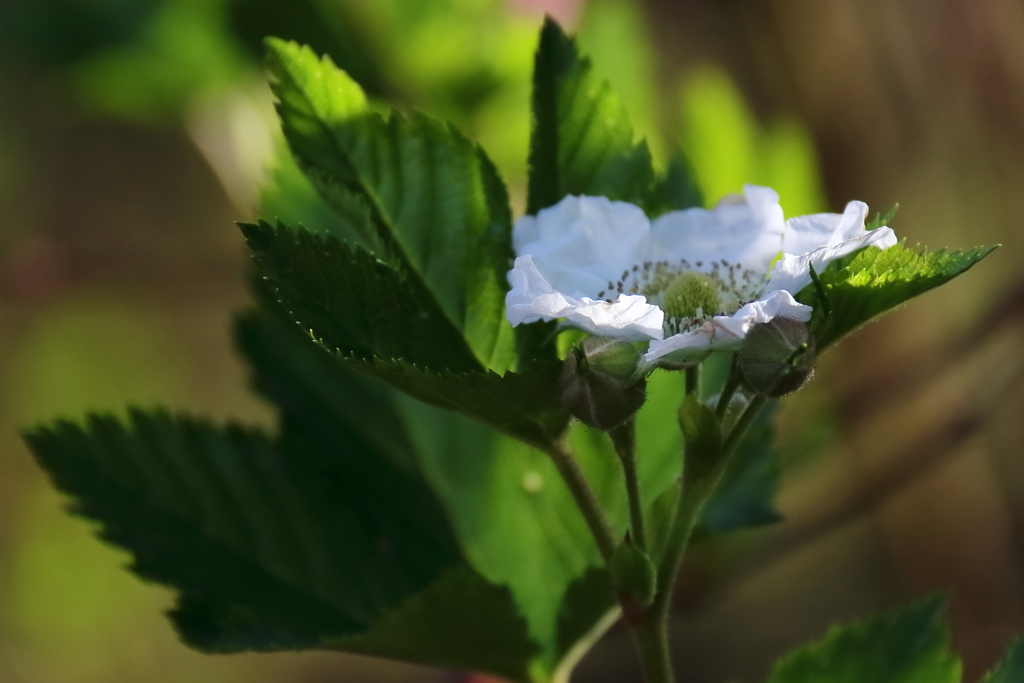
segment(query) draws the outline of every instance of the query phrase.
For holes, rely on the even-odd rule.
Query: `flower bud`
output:
[[[772,398],[777,398],[793,392],[812,377],[816,360],[816,344],[807,324],[786,317],[777,317],[768,322],[753,325],[747,334],[742,348],[737,355],[737,364],[748,386],[757,393]]]
[[[652,602],[657,588],[656,571],[651,561],[646,554],[629,542],[625,542],[619,545],[615,550],[610,563],[613,580],[616,589],[622,599],[628,600],[631,606],[642,609],[647,607]]]
[[[621,424],[638,411],[646,399],[646,379],[635,379],[642,356],[633,343],[608,338],[588,337],[567,354],[558,383],[559,400],[572,415],[589,426],[603,430],[609,430]]]

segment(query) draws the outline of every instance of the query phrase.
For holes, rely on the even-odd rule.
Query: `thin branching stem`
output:
[[[729,376],[719,398],[715,411],[716,415],[720,420],[724,418],[733,397],[741,382],[738,368],[734,362],[731,368]]]
[[[681,480],[680,500],[658,568],[657,589],[653,602],[633,627],[634,634],[643,663],[647,683],[670,683],[674,682],[668,648],[668,617],[677,576],[691,536],[702,509],[721,481],[741,441],[750,425],[766,402],[765,397],[756,397],[747,406],[736,422],[725,442],[718,462],[710,475],[696,482],[687,482],[685,475]]]
[[[636,428],[634,417],[609,432],[622,466],[626,487],[630,516],[630,523],[631,539],[634,545],[642,551],[647,552],[647,544],[640,487],[637,469],[635,432]]]
[[[699,391],[700,379],[700,365],[685,369],[685,385],[687,394],[691,394]]]
[[[547,451],[583,515],[598,548],[607,565],[617,545],[615,534],[601,506],[572,453],[561,443],[552,443]]]

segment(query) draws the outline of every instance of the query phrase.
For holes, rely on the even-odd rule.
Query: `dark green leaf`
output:
[[[680,153],[676,153],[671,159],[664,176],[657,180],[645,202],[645,209],[649,217],[653,217],[667,212],[703,206],[704,199],[694,176],[694,172],[688,160]]]
[[[329,58],[320,59],[309,49],[271,38],[268,42],[268,59],[285,135],[300,165],[327,200],[338,212],[356,212],[349,220],[359,224],[365,211],[366,241],[379,240],[385,247],[377,256],[396,262],[420,279],[453,325],[463,333],[482,365],[502,372],[514,362],[513,333],[504,316],[504,297],[508,287],[505,277],[511,263],[511,215],[505,186],[486,155],[449,125],[421,114],[384,118],[368,109],[363,91],[343,72],[335,68]]]
[[[798,649],[779,660],[774,666],[768,679],[770,683],[961,683],[961,665],[949,649],[949,632],[942,619],[945,600],[930,598],[891,612],[880,614],[852,624],[833,627],[824,639]]]
[[[399,468],[412,472],[416,469],[416,456],[401,415],[394,402],[394,394],[385,385],[345,368],[334,355],[313,341],[280,308],[268,306],[264,309],[249,311],[235,320],[235,342],[252,367],[254,388],[275,404],[287,426],[309,433],[327,432],[328,438],[341,438],[350,443],[358,443],[384,456]]]
[[[528,638],[525,621],[518,613],[508,588],[494,586],[469,569],[463,567],[449,571],[429,588],[386,616],[358,639],[342,639],[329,645],[335,649],[382,656],[453,669],[487,672],[518,683],[532,683],[535,679],[529,674],[529,663],[538,653],[538,647]]]
[[[607,83],[599,81],[594,74],[589,60],[578,55],[576,45],[552,19],[548,18],[543,26],[535,61],[532,103],[533,123],[529,160],[530,172],[527,212],[533,214],[556,203],[568,194],[601,196],[642,204],[653,181],[650,153],[645,142],[634,144],[634,132],[623,104],[611,91]]]
[[[477,372],[461,374],[435,372],[423,369],[402,360],[362,359],[342,356],[341,360],[351,369],[382,381],[424,402],[462,413],[538,448],[544,449],[565,430],[570,417],[557,402],[553,378],[542,375],[507,372],[502,377],[492,372]]]
[[[558,614],[557,635],[557,650],[561,659],[559,667],[570,670],[595,643],[614,623],[620,613],[617,601],[611,587],[611,579],[606,569],[595,566],[590,568],[568,586]]]
[[[733,461],[715,492],[702,509],[700,525],[695,533],[704,536],[773,523],[781,519],[773,504],[779,486],[780,468],[776,451],[773,445],[775,433],[772,420],[776,411],[774,405],[763,409],[748,430],[733,457]]]
[[[307,45],[319,53],[328,54],[367,91],[376,96],[383,96],[393,89],[384,77],[375,59],[374,48],[365,34],[358,31],[360,24],[348,5],[336,2],[326,3],[315,0],[294,0],[284,3],[274,0],[232,0],[229,4],[229,17],[232,30],[257,59],[263,54],[265,37],[272,34]]]
[[[536,450],[473,423],[459,415],[410,400],[402,402],[429,480],[447,505],[463,546],[474,568],[490,582],[509,587],[530,627],[530,635],[543,649],[532,670],[539,680],[549,680],[556,670],[564,673],[575,659],[593,645],[588,636],[611,625],[603,619],[615,604],[608,604],[610,579],[593,576],[602,560],[584,520],[550,459]],[[576,423],[568,435],[573,452],[620,538],[628,525],[628,510],[621,468],[606,435]],[[605,448],[583,446],[590,441]]]
[[[335,356],[313,342],[280,311],[270,308],[242,316],[237,323],[237,341],[254,367],[257,388],[280,407],[285,429],[302,431],[326,445],[334,434],[343,434],[346,441],[367,443],[405,469],[418,471],[420,463],[407,430],[403,410],[395,404],[396,394],[382,384],[346,369]],[[483,578],[463,567],[447,572],[427,589],[378,621],[356,639],[344,639],[330,643],[330,647],[453,668],[490,672],[512,680],[524,680],[527,663],[538,654],[509,589],[488,584]],[[473,449],[473,457],[486,457]]]
[[[283,222],[291,227],[304,228],[313,233],[325,236],[331,235],[342,241],[372,252],[383,250],[375,233],[368,232],[366,225],[368,217],[365,207],[357,196],[340,192],[327,192],[340,203],[348,202],[339,209],[333,209],[298,167],[289,149],[282,143],[276,151],[273,170],[269,181],[261,193],[260,206],[260,215],[272,224]]]
[[[827,307],[820,300],[821,296],[813,285],[804,288],[796,299],[815,308],[810,326],[818,340],[819,352],[873,318],[927,291],[943,284],[963,273],[993,251],[996,247],[982,247],[960,252],[919,252],[908,249],[902,243],[885,250],[868,248],[833,263],[819,275],[827,301]],[[831,310],[831,315],[826,315],[826,309]]]
[[[458,330],[454,328],[418,279],[382,262],[367,252],[352,248],[332,237],[321,237],[304,230],[293,231],[279,225],[276,229],[266,223],[241,225],[260,273],[265,276],[295,320],[331,349],[337,349],[347,356],[369,359],[374,358],[401,359],[434,371],[470,372],[483,370]]]
[[[440,505],[426,486],[338,430],[333,439],[292,431],[277,444],[260,433],[233,427],[221,430],[199,421],[135,411],[127,425],[106,417],[92,417],[85,428],[64,421],[26,434],[29,445],[58,488],[75,498],[74,511],[102,523],[102,537],[133,552],[133,569],[143,577],[179,588],[181,600],[172,616],[187,642],[205,650],[272,649],[322,646],[325,639],[360,633],[371,623],[432,583],[441,572],[462,562],[460,553]]]
[[[1024,639],[1017,639],[1009,648],[1005,657],[985,678],[983,683],[1018,683],[1024,680]]]

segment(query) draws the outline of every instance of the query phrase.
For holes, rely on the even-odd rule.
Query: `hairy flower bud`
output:
[[[807,324],[786,317],[777,317],[767,323],[755,324],[748,333],[743,346],[737,355],[737,363],[749,387],[759,394],[772,398],[780,397],[793,392],[813,376],[816,354],[816,344]]]
[[[608,338],[588,337],[568,353],[558,382],[559,398],[563,406],[575,417],[589,426],[603,430],[609,430],[621,424],[638,411],[646,399],[646,379],[634,379],[642,356],[633,343]]]

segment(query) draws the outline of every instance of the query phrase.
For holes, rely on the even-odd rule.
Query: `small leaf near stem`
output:
[[[631,538],[634,545],[643,552],[647,552],[647,545],[639,480],[637,470],[635,428],[635,419],[631,418],[624,423],[609,432],[623,469],[629,506]]]
[[[617,544],[615,534],[593,491],[573,455],[562,444],[552,443],[546,450],[570,491],[588,526],[605,563],[609,565]]]

